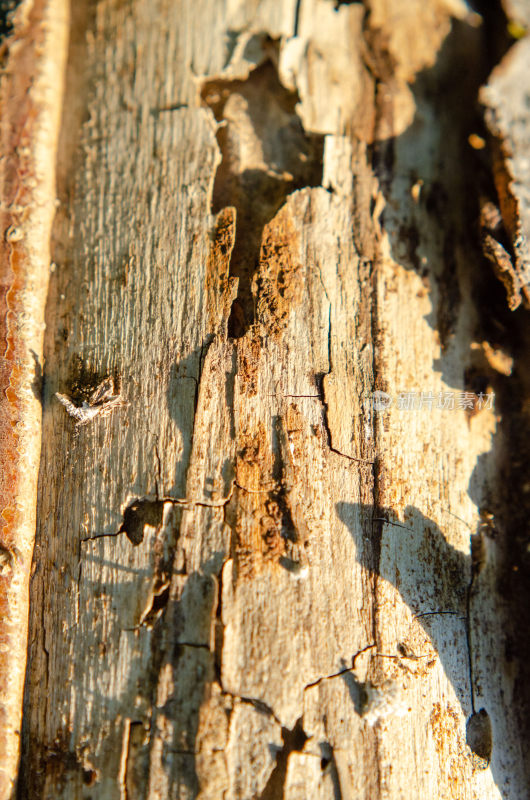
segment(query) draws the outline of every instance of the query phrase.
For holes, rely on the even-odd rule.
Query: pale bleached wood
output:
[[[478,347],[470,261],[478,258],[465,204],[465,138],[477,93],[482,34],[475,15],[459,2],[340,4],[319,0],[295,3],[101,1],[74,9],[60,164],[60,204],[54,234],[56,268],[49,296],[38,536],[21,779],[22,796],[45,798],[249,798],[521,798],[526,791],[519,731],[512,714],[513,686],[502,656],[505,609],[495,587],[495,546],[481,574],[472,572],[470,546],[488,484],[496,480],[495,413],[486,409],[471,417],[464,409],[375,412],[368,402],[373,391],[465,392],[467,371]],[[77,428],[55,395],[56,391],[80,405],[110,375],[125,404]],[[466,720],[485,707],[493,728],[491,767],[466,745]],[[236,321],[229,313],[238,289],[242,308]]]

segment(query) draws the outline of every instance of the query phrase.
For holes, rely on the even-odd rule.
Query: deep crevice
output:
[[[147,612],[143,617],[140,624],[147,628],[152,628],[155,623],[165,610],[168,604],[170,596],[170,584],[168,583],[160,587],[159,591],[154,591],[151,604]]]
[[[205,82],[201,95],[204,102],[211,108],[218,123],[217,137],[222,156],[215,178],[212,202],[212,213],[216,214],[225,207],[232,206],[236,209],[236,236],[230,262],[230,276],[239,279],[238,294],[233,302],[228,323],[228,335],[234,338],[242,337],[256,319],[257,287],[253,287],[253,281],[258,267],[263,230],[282,206],[290,193],[306,186],[319,186],[322,180],[323,136],[306,133],[296,112],[297,93],[288,90],[280,82],[273,60],[278,44],[269,38],[264,45],[274,54],[253,71],[246,80],[210,80]]]
[[[0,0],[0,48],[2,47],[4,39],[6,39],[13,31],[13,13],[18,5],[20,4],[21,0]],[[0,66],[2,62],[4,54],[1,48],[0,51]]]

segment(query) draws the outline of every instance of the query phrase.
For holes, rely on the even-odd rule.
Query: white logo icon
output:
[[[387,393],[383,391],[377,390],[373,392],[371,400],[372,400],[372,405],[375,411],[382,411],[387,410],[391,406],[393,401],[391,396]]]

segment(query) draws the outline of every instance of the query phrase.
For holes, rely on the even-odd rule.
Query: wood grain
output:
[[[475,394],[476,363],[482,364],[485,389],[497,383],[485,354],[474,285],[482,263],[466,198],[471,171],[466,143],[484,67],[482,30],[462,2],[334,4],[328,0],[238,3],[99,0],[74,6],[58,169],[60,201],[53,233],[54,263],[46,317],[43,441],[20,793],[34,798],[249,798],[521,798],[526,792],[522,743],[513,713],[513,669],[504,658],[506,608],[495,584],[500,550],[481,513],[499,490],[501,423],[495,409],[438,408],[439,396]],[[127,403],[77,429],[55,392],[81,406],[107,377]],[[471,545],[477,535],[489,554],[479,570],[472,560]],[[375,390],[389,394],[393,407],[379,412],[370,402]],[[399,392],[423,393],[422,408],[406,409]]]
[[[1,45],[0,105],[2,109],[0,128],[0,335],[2,355],[0,359],[0,798],[12,798],[19,754],[23,688],[26,660],[28,620],[29,579],[35,532],[37,484],[41,437],[41,408],[40,399],[45,306],[50,265],[50,232],[55,209],[55,161],[66,53],[68,5],[60,0],[49,2],[21,3],[12,15],[10,32]]]

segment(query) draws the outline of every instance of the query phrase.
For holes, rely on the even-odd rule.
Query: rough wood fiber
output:
[[[508,297],[511,307],[516,308],[523,300],[526,306],[530,307],[530,250],[528,244],[530,233],[530,201],[528,190],[530,176],[528,118],[527,108],[530,96],[530,88],[526,79],[530,55],[530,40],[525,38],[515,44],[493,72],[487,84],[481,92],[481,99],[486,108],[486,119],[493,141],[495,183],[502,220],[513,254],[513,263],[507,262],[507,271],[510,276],[508,284]]]
[[[0,45],[0,105],[2,115],[0,125],[0,435],[0,795],[2,799],[12,797],[19,755],[23,689],[27,646],[29,579],[35,532],[37,485],[41,436],[40,393],[45,306],[50,263],[50,233],[55,207],[55,175],[54,166],[61,104],[67,31],[67,4],[61,0],[20,3],[10,19],[10,33]]]
[[[469,372],[492,347],[475,340],[474,271],[484,267],[467,229],[466,174],[447,167],[466,161],[465,142],[480,79],[482,30],[460,2],[335,4],[329,0],[294,2],[187,2],[101,0],[74,6],[59,172],[61,203],[54,228],[54,270],[48,306],[39,516],[20,796],[36,798],[227,798],[366,798],[519,798],[525,795],[521,742],[513,715],[513,678],[502,655],[505,611],[495,586],[496,543],[480,519],[496,476],[499,421],[493,410],[437,409],[438,393],[469,391]],[[124,402],[79,427],[54,395],[57,391],[81,407],[108,377]],[[374,391],[433,393],[422,409],[377,411],[367,401]],[[489,551],[479,568],[470,558],[473,536]]]

